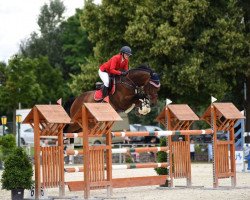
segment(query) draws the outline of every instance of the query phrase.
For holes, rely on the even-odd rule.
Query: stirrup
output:
[[[95,85],[95,87],[97,90],[102,89],[103,83],[101,82],[96,82]]]

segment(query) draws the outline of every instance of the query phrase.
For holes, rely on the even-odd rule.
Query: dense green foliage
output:
[[[81,27],[80,21],[80,17],[82,13],[82,10],[78,9],[77,8],[75,16],[70,17],[65,21],[61,24],[62,30],[62,34],[61,39],[63,42],[63,58],[65,62],[64,70],[69,76],[69,73],[74,74],[78,74],[80,71],[80,65],[83,64],[87,63],[87,57],[92,54],[92,46],[90,42],[87,38],[87,34],[85,30]]]
[[[118,50],[122,44],[129,44],[134,50],[133,63],[138,64],[146,61],[161,74],[162,89],[161,90],[161,96],[165,98],[169,97],[176,102],[186,102],[195,105],[207,103],[208,105],[210,95],[214,95],[220,100],[226,99],[227,95],[239,84],[242,88],[242,77],[246,71],[247,57],[245,57],[245,51],[249,44],[246,40],[243,30],[245,25],[242,22],[243,12],[235,0],[225,1],[209,1],[205,0],[193,1],[184,0],[180,1],[171,0],[143,1],[131,1],[123,0],[118,2],[110,0],[104,0],[101,6],[94,5],[91,1],[87,1],[82,19],[84,26],[89,34],[89,38],[95,46],[95,55],[102,61],[106,59]]]
[[[135,1],[122,0],[118,2],[111,0],[103,0],[102,5],[96,5],[90,0],[85,3],[84,11],[81,18],[84,27],[88,33],[90,41],[93,43],[95,56],[100,63],[106,60],[115,53],[117,53],[121,46],[127,44],[131,46],[133,50],[133,56],[130,61],[131,66],[133,67],[143,62],[149,63],[161,76],[161,84],[160,97],[172,99],[176,103],[187,103],[196,108],[198,112],[204,109],[210,102],[210,96],[213,95],[220,101],[231,101],[237,105],[240,109],[243,109],[243,85],[247,74],[249,54],[247,54],[250,44],[244,31],[245,25],[242,20],[244,12],[237,0],[229,0],[212,1],[206,0],[198,1],[180,0],[182,1],[168,0],[159,0],[155,1],[145,0],[141,1],[133,0]],[[82,74],[78,76],[86,76]]]
[[[22,102],[24,106],[29,106],[35,103],[41,96],[41,90],[36,80],[37,78],[35,72],[36,67],[36,63],[32,59],[19,57],[20,56],[16,56],[11,60],[10,60],[5,72],[6,81],[0,88],[0,100],[1,98],[0,105],[1,109],[5,108],[11,111],[18,106],[18,102]]]
[[[81,73],[76,75],[71,75],[73,80],[70,85],[71,91],[72,91],[74,95],[79,95],[84,92],[87,91],[94,90],[95,88],[95,84],[98,79],[98,63],[95,58],[91,57],[87,60],[89,62],[84,65],[83,64],[79,67],[81,67]]]
[[[64,81],[62,78],[60,70],[56,68],[52,68],[48,61],[48,59],[44,57],[36,58],[33,59],[25,57],[19,56],[15,56],[13,59],[9,60],[9,64],[5,69],[5,81],[0,88],[0,106],[2,111],[6,110],[10,112],[17,107],[20,101],[24,108],[28,108],[33,106],[37,103],[47,103],[54,102],[61,97],[66,95],[65,94],[63,86]]]
[[[86,86],[86,82],[93,86],[93,78],[90,79],[85,77],[75,80],[75,75],[79,74],[84,65],[87,63],[87,66],[83,70],[86,76],[91,73],[90,77],[96,77],[96,73],[89,72],[90,66],[89,62],[90,58],[87,58],[92,55],[92,46],[90,42],[87,38],[87,33],[81,25],[80,21],[80,17],[83,11],[79,9],[77,9],[75,14],[66,20],[65,21],[63,15],[65,8],[62,1],[58,0],[55,0],[45,5],[41,8],[41,12],[38,18],[38,24],[40,28],[40,34],[35,32],[31,34],[30,38],[22,43],[20,47],[21,53],[24,57],[36,58],[47,57],[48,61],[45,65],[50,69],[43,68],[45,69],[40,70],[38,74],[42,73],[43,77],[40,76],[39,81],[42,85],[42,89],[46,89],[47,83],[53,88],[49,88],[48,93],[43,92],[41,99],[42,102],[46,102],[46,98],[51,102],[56,101],[54,97],[58,98],[62,97],[65,102],[72,93],[79,94],[84,89],[88,89],[91,87]],[[46,81],[47,75],[51,78]],[[44,60],[41,60],[41,65],[43,65]],[[54,88],[53,86],[58,87],[58,89]],[[78,87],[74,87],[76,83]],[[61,81],[63,77],[64,81]]]
[[[32,164],[30,160],[25,151],[21,148],[16,148],[13,153],[9,155],[5,161],[5,167],[2,176],[1,180],[2,184],[2,188],[7,190],[18,189],[30,189],[33,183],[32,178],[33,175]]]
[[[250,50],[250,46],[249,44],[247,50],[246,48],[247,59],[248,61],[246,75],[247,73],[246,80],[246,97],[244,103],[244,107],[246,111],[246,124],[245,131],[250,132],[250,88],[250,58],[249,54]],[[239,0],[241,6],[243,10],[244,14],[243,22],[245,26],[244,32],[245,32],[247,42],[248,41],[250,41],[250,1],[248,0]]]
[[[3,161],[13,152],[16,147],[16,143],[15,138],[13,134],[6,134],[8,135],[0,136],[0,160],[4,160]]]

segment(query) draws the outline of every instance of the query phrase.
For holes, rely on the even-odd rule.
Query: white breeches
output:
[[[109,76],[107,72],[102,72],[99,68],[99,71],[98,72],[101,79],[106,87],[109,87]]]

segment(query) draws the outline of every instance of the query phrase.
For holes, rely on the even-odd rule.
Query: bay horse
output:
[[[157,92],[159,91],[160,87],[160,81],[158,76],[151,68],[144,64],[137,68],[129,70],[127,76],[115,76],[113,82],[115,89],[114,93],[109,93],[109,102],[114,109],[118,112],[124,112],[128,113],[135,107],[140,115],[145,115],[151,111],[150,106],[156,105],[158,98]],[[76,114],[83,103],[102,102],[103,100],[96,101],[95,97],[96,91],[89,91],[85,92],[76,98],[71,106],[70,111],[70,116],[71,118]],[[72,127],[69,131],[73,132],[77,129]]]

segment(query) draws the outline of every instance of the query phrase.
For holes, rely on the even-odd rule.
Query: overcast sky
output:
[[[7,62],[9,58],[17,52],[21,41],[22,40],[29,37],[30,34],[34,31],[38,31],[37,18],[40,13],[40,9],[44,4],[49,2],[49,0],[0,0],[0,61],[4,61]],[[84,0],[62,0],[66,8],[65,17],[69,17],[75,13],[75,8],[82,8]],[[96,0],[96,2],[100,2],[102,0]]]

